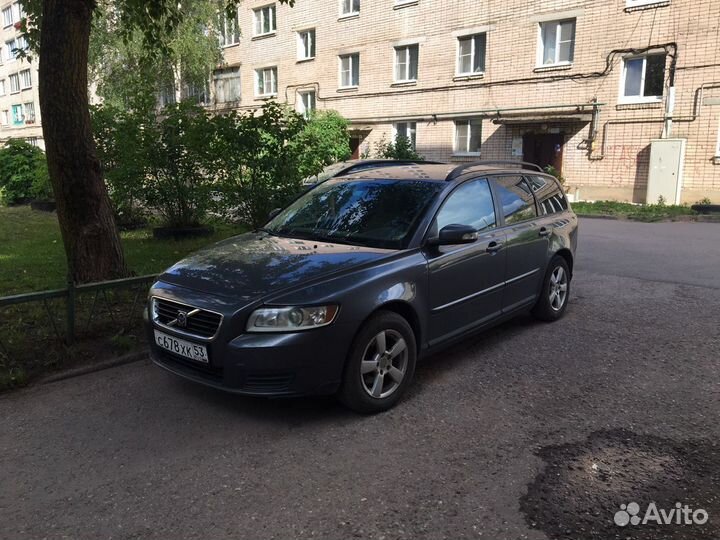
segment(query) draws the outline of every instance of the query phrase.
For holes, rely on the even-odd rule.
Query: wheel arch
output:
[[[560,248],[555,254],[556,256],[560,256],[564,258],[568,266],[570,276],[572,279],[573,271],[573,258],[572,254],[570,250],[566,248]]]

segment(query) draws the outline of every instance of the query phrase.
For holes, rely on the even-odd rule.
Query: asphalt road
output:
[[[687,223],[651,225],[584,219],[569,312],[563,320],[550,326],[522,317],[423,362],[408,397],[394,411],[371,417],[356,416],[327,399],[273,401],[239,398],[183,382],[145,361],[0,396],[0,538],[208,539],[321,538],[487,538],[491,539],[600,538],[720,538],[720,422],[720,336],[720,225]],[[654,500],[670,509],[676,500],[708,512],[706,524],[616,526],[612,520],[620,505],[636,501],[642,508]]]

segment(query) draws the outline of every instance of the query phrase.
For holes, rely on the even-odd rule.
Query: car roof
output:
[[[340,170],[334,178],[353,179],[371,179],[416,180],[446,182],[457,178],[466,172],[485,173],[500,173],[505,172],[515,174],[544,174],[538,170],[534,171],[516,166],[512,167],[495,165],[492,161],[485,165],[481,162],[457,163],[452,164],[429,162],[407,162],[379,161],[375,160],[367,161],[358,160],[350,163],[347,169]],[[521,166],[521,161],[516,163]]]

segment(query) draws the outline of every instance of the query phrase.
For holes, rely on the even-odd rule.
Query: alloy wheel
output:
[[[562,266],[558,266],[553,271],[550,277],[549,298],[550,307],[555,311],[560,311],[564,305],[567,299],[568,283],[567,274]]]
[[[370,341],[364,351],[361,363],[361,377],[362,385],[367,394],[376,399],[386,398],[397,390],[404,379],[408,363],[408,354],[407,345],[401,334],[394,330],[388,329],[380,332]]]

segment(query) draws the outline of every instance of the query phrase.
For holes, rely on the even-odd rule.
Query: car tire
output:
[[[365,414],[372,414],[391,409],[400,399],[413,378],[417,356],[417,350],[414,333],[408,322],[401,315],[388,311],[381,311],[372,316],[363,326],[353,341],[346,363],[341,386],[337,396],[344,405],[357,412]]]
[[[560,319],[564,314],[567,308],[570,291],[571,276],[567,262],[562,256],[556,255],[550,261],[544,280],[540,296],[532,311],[533,316],[540,320],[551,322]]]

